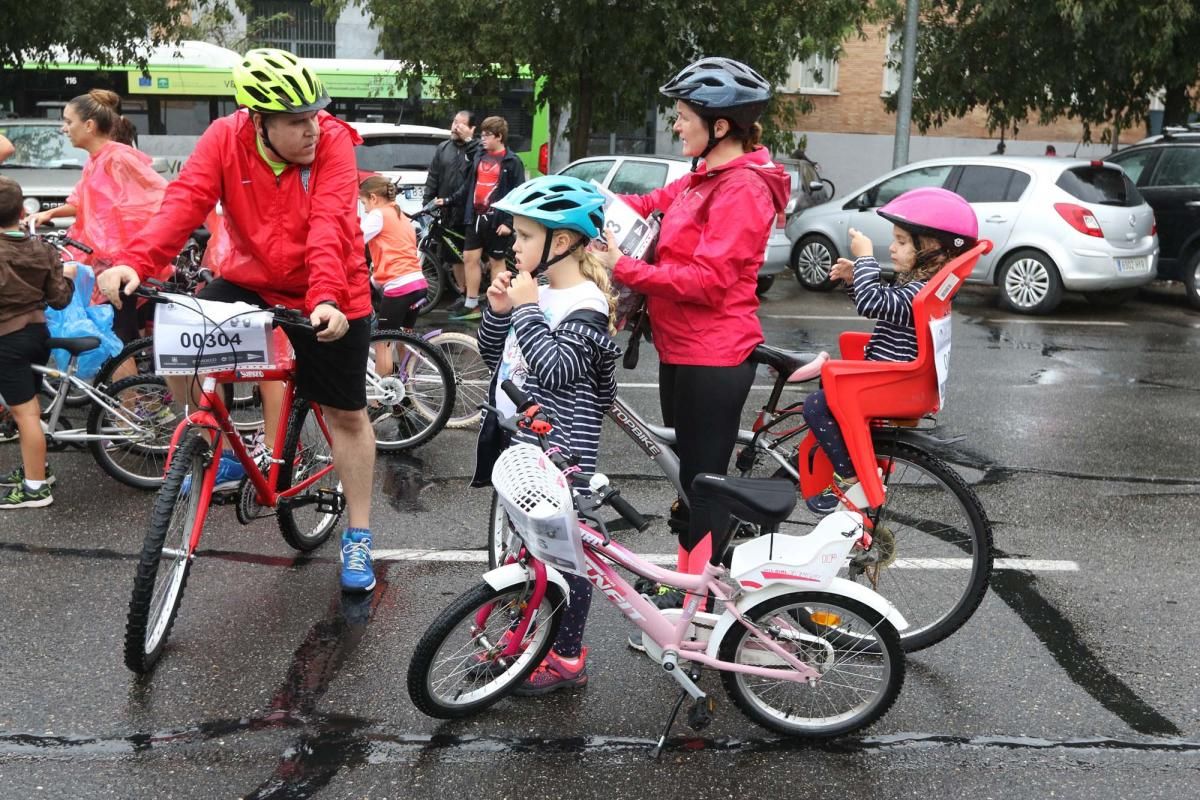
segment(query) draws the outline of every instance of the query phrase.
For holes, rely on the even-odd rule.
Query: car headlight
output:
[[[791,216],[796,210],[798,203],[798,198],[792,196],[786,204],[784,212],[785,216]]]
[[[39,212],[41,205],[41,201],[35,197],[25,197],[23,203],[23,208],[26,213],[31,215]]]

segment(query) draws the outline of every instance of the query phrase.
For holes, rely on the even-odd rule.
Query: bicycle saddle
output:
[[[708,498],[711,502],[724,508],[739,519],[752,524],[765,525],[776,523],[787,518],[796,504],[797,494],[796,486],[790,481],[779,479],[743,478],[705,473],[696,476],[692,483],[692,493]]]
[[[96,348],[100,346],[101,342],[100,337],[88,336],[83,337],[61,338],[50,338],[47,345],[52,349],[63,349],[73,355],[78,355]]]
[[[821,366],[828,358],[827,353],[804,353],[785,350],[760,343],[751,353],[750,360],[757,364],[766,364],[781,374],[787,375],[790,382],[811,380],[820,374]]]

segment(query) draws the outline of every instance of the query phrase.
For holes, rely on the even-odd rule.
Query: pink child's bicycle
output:
[[[801,538],[772,532],[797,501],[791,481],[700,475],[693,486],[740,518],[763,526],[767,534],[734,549],[730,568],[708,564],[701,575],[660,569],[611,539],[598,512],[606,504],[639,529],[646,521],[600,474],[583,476],[565,455],[545,442],[553,423],[541,409],[507,381],[504,386],[520,412],[504,426],[537,433],[542,447],[516,443],[502,454],[493,471],[493,483],[507,511],[510,529],[506,563],[483,575],[483,582],[463,594],[439,615],[418,642],[408,672],[408,692],[418,708],[432,717],[459,718],[478,713],[502,699],[538,666],[554,642],[570,592],[561,572],[583,575],[641,631],[647,653],[681,689],[655,753],[661,750],[684,700],[692,699],[687,723],[698,731],[710,723],[715,702],[697,685],[701,667],[720,670],[727,693],[745,714],[764,726],[791,736],[818,738],[847,734],[873,723],[891,707],[903,684],[905,663],[898,632],[908,624],[889,602],[867,587],[835,576],[853,548],[870,546],[862,515],[838,510]],[[683,609],[660,610],[642,596],[613,567],[688,592]],[[710,594],[713,612],[703,610]]]

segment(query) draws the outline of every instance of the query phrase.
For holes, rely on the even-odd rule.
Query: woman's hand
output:
[[[102,295],[118,310],[122,308],[124,298],[132,294],[140,284],[140,279],[136,271],[131,267],[124,265],[114,265],[103,271],[97,278],[97,285]]]
[[[845,258],[839,258],[830,271],[830,281],[842,281],[846,283],[853,283],[853,262]]]
[[[511,283],[512,276],[509,271],[504,270],[497,275],[488,288],[486,294],[490,308],[494,313],[502,315],[510,312],[513,306],[508,294],[508,290]]]
[[[850,252],[856,258],[873,255],[873,243],[866,235],[853,228],[849,228],[848,233],[850,240]]]
[[[508,297],[511,301],[513,306],[518,306],[538,302],[538,289],[537,282],[529,272],[519,272],[512,281],[512,285],[508,291]]]

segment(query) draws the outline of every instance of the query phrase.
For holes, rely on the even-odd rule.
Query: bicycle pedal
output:
[[[328,489],[320,489],[317,493],[317,498],[316,505],[319,512],[325,514],[341,515],[344,511],[346,506],[344,493]]]
[[[695,701],[690,708],[688,714],[688,726],[693,730],[698,732],[703,730],[709,726],[713,720],[717,704],[715,698],[711,696],[706,696]]]

